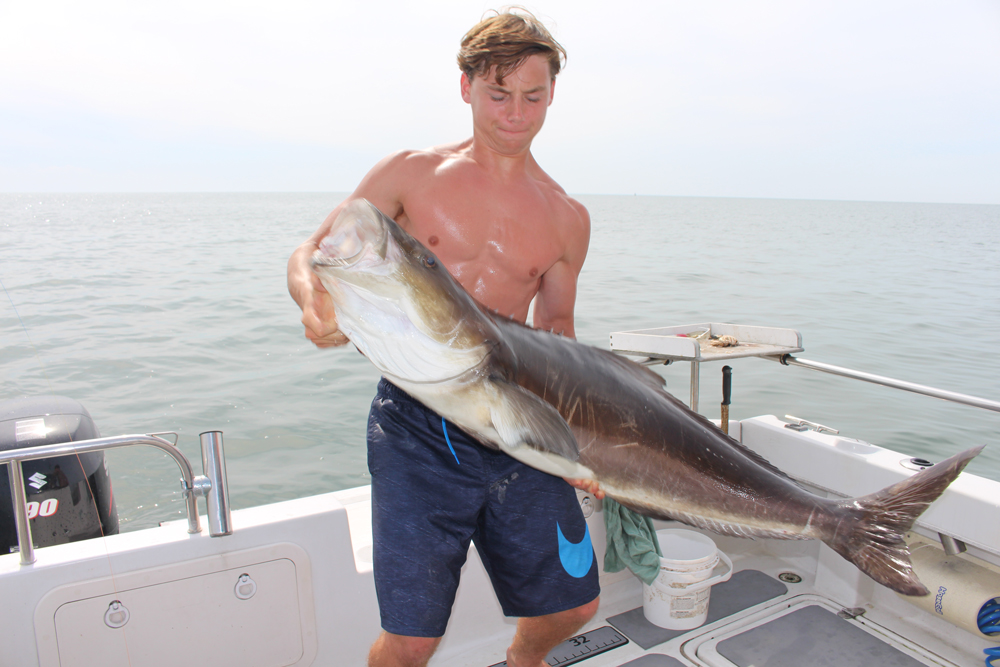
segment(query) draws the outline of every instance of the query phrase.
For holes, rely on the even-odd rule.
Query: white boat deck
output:
[[[94,540],[37,549],[37,563],[22,567],[16,554],[0,556],[0,599],[11,602],[0,607],[0,626],[5,628],[0,667],[175,665],[195,657],[204,664],[272,667],[279,665],[361,666],[380,627],[372,577],[369,491],[364,487],[234,512],[232,536],[187,535],[185,522]],[[983,664],[983,649],[1000,643],[958,624],[950,607],[946,617],[934,612],[934,599],[923,599],[923,608],[874,583],[826,547],[814,541],[745,540],[711,536],[734,563],[734,580],[714,587],[708,625],[663,640],[641,619],[641,584],[630,572],[603,573],[601,604],[597,617],[582,630],[584,636],[603,626],[614,626],[630,641],[580,662],[587,667],[642,667],[854,664],[964,666]],[[812,489],[843,495],[871,492],[913,473],[900,465],[903,455],[853,440],[787,429],[775,417],[760,417],[732,425],[737,436]],[[971,569],[945,584],[978,599],[1000,596],[1000,484],[964,473],[921,519],[911,539],[934,556],[944,558],[936,533],[944,532],[968,545],[968,551],[953,558]],[[431,665],[438,667],[487,667],[502,662],[516,622],[503,616],[475,551],[471,549],[449,629]],[[598,562],[603,563],[605,531],[599,510],[588,519]],[[117,600],[131,613],[125,626],[113,629],[106,621],[108,609]],[[742,609],[739,604],[764,580],[770,596]],[[241,600],[236,588],[243,574],[253,581],[255,595]],[[741,609],[715,621],[713,614],[724,607]],[[779,582],[782,573],[796,574],[802,581]],[[925,577],[925,584],[935,592],[942,585]],[[847,608],[850,619],[836,616]]]
[[[753,548],[733,558],[737,573],[762,573],[778,583],[778,575],[790,572],[804,577],[800,583],[787,584],[787,592],[691,631],[662,633],[677,636],[651,646],[640,645],[642,634],[621,623],[620,616],[641,607],[641,584],[632,576],[602,586],[602,601],[597,617],[582,630],[582,635],[602,626],[624,627],[629,643],[582,661],[588,667],[640,667],[706,665],[721,667],[760,665],[794,665],[801,667],[828,665],[968,665],[981,663],[983,649],[994,644],[957,630],[953,625],[922,613],[890,592],[883,591],[867,600],[851,599],[848,604],[857,604],[864,614],[852,619],[841,619],[836,615],[846,609],[856,609],[830,596],[816,580],[818,545],[799,546],[783,543],[787,549]],[[770,640],[770,646],[760,648],[761,654],[769,657],[763,662],[733,662],[719,651],[719,645],[788,615],[812,609],[825,610],[834,622],[852,627],[872,637],[872,642],[883,644],[896,661],[873,662],[868,646],[860,656],[851,645],[840,645],[832,656],[827,651],[831,638],[844,630],[831,625],[806,624],[811,631],[785,635],[785,641]],[[502,661],[513,630],[512,624],[502,635],[463,652],[446,645],[431,663],[442,667],[489,666]],[[719,596],[721,584],[712,594]]]

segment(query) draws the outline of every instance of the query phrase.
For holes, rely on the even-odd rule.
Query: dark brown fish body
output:
[[[816,537],[800,535],[808,516],[828,510],[833,502],[809,493],[750,450],[741,445],[663,389],[663,380],[651,371],[614,354],[507,321],[501,324],[505,342],[518,360],[513,381],[552,404],[570,426],[579,446],[579,462],[594,472],[594,478],[624,504],[651,517],[680,519],[722,533],[748,536],[791,537]],[[747,502],[755,497],[782,498],[785,502],[761,504]],[[781,529],[783,525],[796,526],[793,531]]]

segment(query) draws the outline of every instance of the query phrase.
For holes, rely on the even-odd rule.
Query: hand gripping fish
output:
[[[914,575],[903,534],[982,448],[970,449],[872,495],[842,500],[823,498],[806,491],[786,475],[666,392],[659,375],[620,356],[524,325],[489,312],[471,297],[423,245],[365,200],[355,200],[342,211],[312,257],[312,266],[335,303],[339,327],[387,379],[482,442],[542,471],[561,477],[596,480],[609,497],[646,516],[676,520],[725,535],[787,539],[820,539],[879,583],[906,595],[925,595],[929,592]]]

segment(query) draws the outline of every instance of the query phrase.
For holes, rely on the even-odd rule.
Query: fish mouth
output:
[[[357,264],[366,258],[384,260],[386,255],[387,231],[376,209],[365,200],[356,200],[348,205],[338,216],[327,235],[319,242],[317,251],[312,255],[311,262],[313,267],[348,268]]]

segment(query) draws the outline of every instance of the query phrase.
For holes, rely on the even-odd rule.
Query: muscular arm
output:
[[[575,215],[566,228],[566,248],[564,254],[542,277],[539,289],[535,298],[533,324],[535,328],[549,330],[575,339],[574,311],[577,291],[577,280],[587,254],[590,234],[590,222],[589,215],[583,206],[574,201],[572,203]]]
[[[318,347],[323,348],[343,345],[350,341],[338,330],[335,311],[332,301],[316,275],[312,272],[308,261],[324,233],[314,240],[315,235],[295,249],[289,260],[287,270],[287,281],[289,293],[302,310],[301,321],[305,328],[305,336]],[[330,220],[335,218],[341,207],[337,207],[320,229],[328,229]]]
[[[579,217],[569,227],[569,236],[566,251],[563,257],[544,274],[535,301],[533,323],[534,327],[552,331],[575,339],[574,313],[578,278],[584,262],[589,244],[590,230],[589,214],[582,205],[572,202]],[[594,480],[568,479],[564,480],[574,487],[593,494],[597,499],[605,498],[605,493]]]

